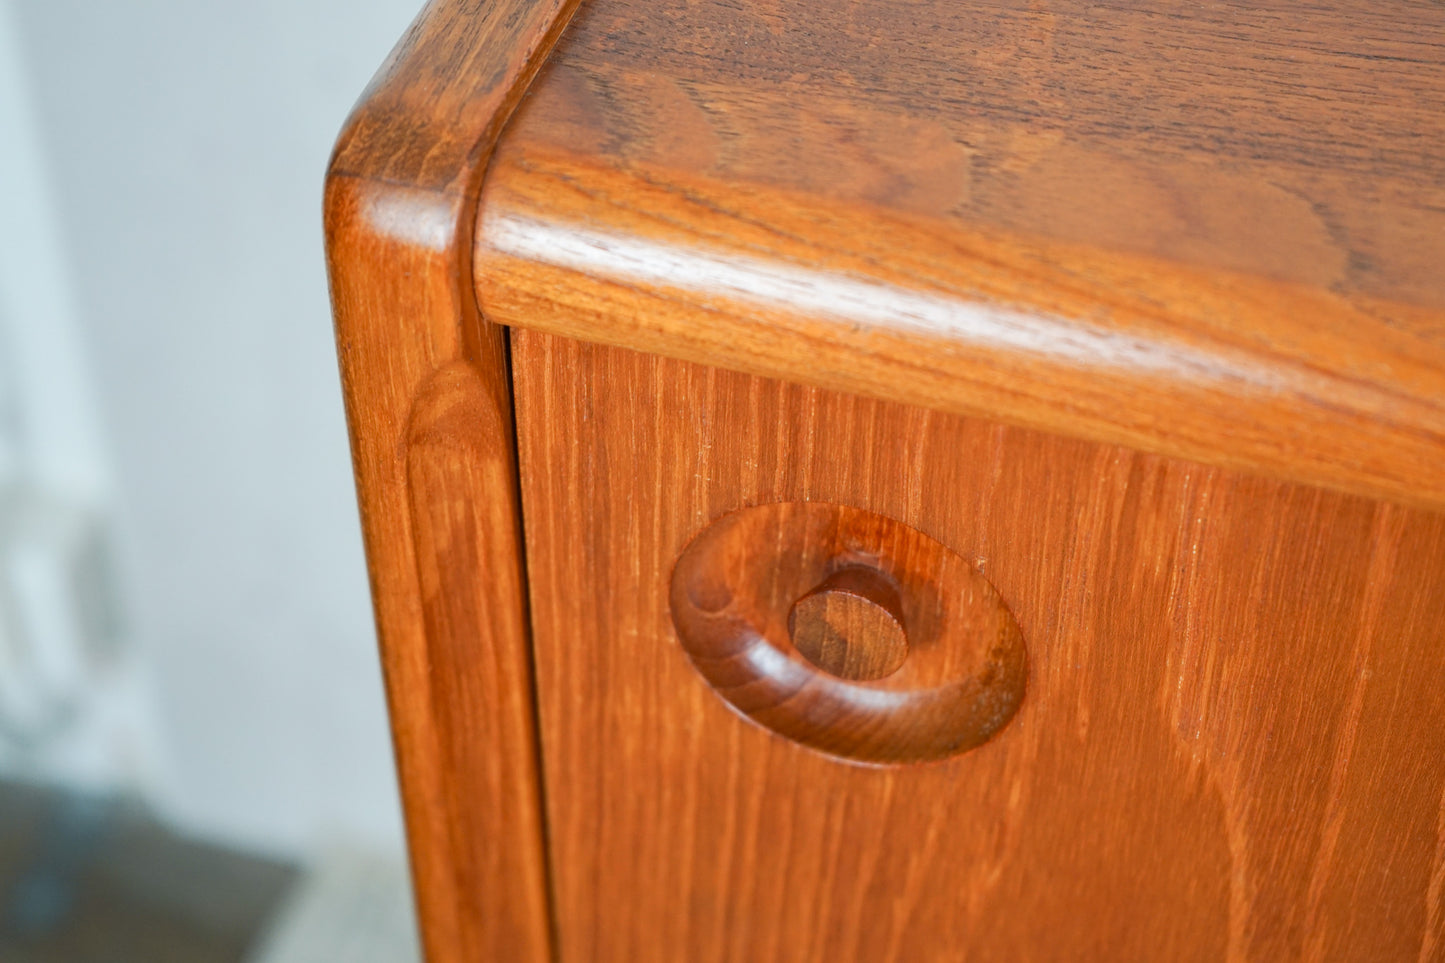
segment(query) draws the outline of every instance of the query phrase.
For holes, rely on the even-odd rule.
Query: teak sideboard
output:
[[[425,950],[432,961],[1122,961],[1445,960],[1445,8],[1438,0],[1158,3],[1057,0],[432,0],[377,75],[342,132],[325,186],[328,257],[343,379]]]

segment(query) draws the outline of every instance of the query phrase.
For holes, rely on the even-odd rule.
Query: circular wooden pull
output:
[[[983,744],[1015,714],[1025,691],[1028,658],[1019,627],[990,583],[967,562],[930,537],[896,520],[858,509],[825,503],[799,502],[750,507],[719,518],[697,535],[680,556],[671,579],[670,606],[680,639],[697,670],[722,697],[746,717],[786,737],[828,753],[866,762],[895,763],[945,758]]]

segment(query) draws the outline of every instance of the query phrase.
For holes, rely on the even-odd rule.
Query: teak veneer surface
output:
[[[520,457],[560,956],[571,961],[917,962],[934,960],[1437,961],[1445,957],[1445,599],[1445,516],[1092,443],[524,331],[512,338]],[[798,500],[847,504],[899,519],[961,554],[989,578],[1017,619],[1030,654],[1028,692],[1015,718],[983,746],[944,762],[887,767],[856,765],[799,746],[741,718],[704,682],[677,640],[669,614],[668,583],[675,559],[707,523],[742,506]]]
[[[348,415],[424,940],[429,960],[690,960],[1167,959],[1441,959],[1445,949],[1445,593],[1445,413],[1445,93],[1441,3],[1164,4],[589,0],[564,36],[576,0],[432,0],[369,88],[340,138],[326,184],[327,251]],[[1029,647],[1028,691],[1015,716],[984,745],[939,763],[870,768],[818,754],[747,722],[711,691],[672,635],[666,585],[680,551],[710,522],[740,507],[778,501],[832,502],[897,518],[969,561],[993,582]],[[512,379],[503,329],[517,325]]]
[[[1417,0],[1134,4],[1044,0],[805,2],[801,0],[587,0],[502,136],[484,190],[475,249],[477,294],[494,321],[1023,425],[1439,509],[1445,499],[1445,4]]]

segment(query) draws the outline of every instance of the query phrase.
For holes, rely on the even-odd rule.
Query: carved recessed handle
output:
[[[983,744],[1014,715],[1025,692],[1028,659],[1020,629],[993,587],[972,566],[938,542],[901,522],[856,508],[801,501],[738,510],[711,523],[685,548],[674,569],[669,602],[682,645],[701,674],[726,701],[751,720],[812,748],[861,761],[895,763],[944,758]]]

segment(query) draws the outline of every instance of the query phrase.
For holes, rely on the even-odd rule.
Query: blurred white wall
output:
[[[33,139],[53,204],[46,208],[64,270],[44,261],[45,244],[9,244],[12,274],[46,270],[64,279],[59,301],[74,308],[81,369],[95,384],[65,387],[82,410],[75,432],[88,432],[84,409],[96,408],[99,441],[53,432],[39,442],[82,451],[114,511],[125,641],[145,667],[156,723],[156,772],[136,780],[166,814],[207,835],[277,852],[301,852],[336,834],[379,846],[399,846],[399,814],[349,464],[325,285],[320,222],[321,181],[331,144],[349,107],[419,6],[419,0],[251,0],[245,3],[199,3],[182,0],[0,0],[9,3],[33,110],[33,131],[0,134]],[[45,323],[32,313],[8,319],[12,327]]]
[[[119,644],[111,546],[111,478],[96,420],[98,408],[78,331],[72,278],[60,234],[56,200],[14,15],[8,2],[0,2],[0,766],[11,776],[94,785],[144,782],[156,773],[158,743],[143,663],[134,650]]]

